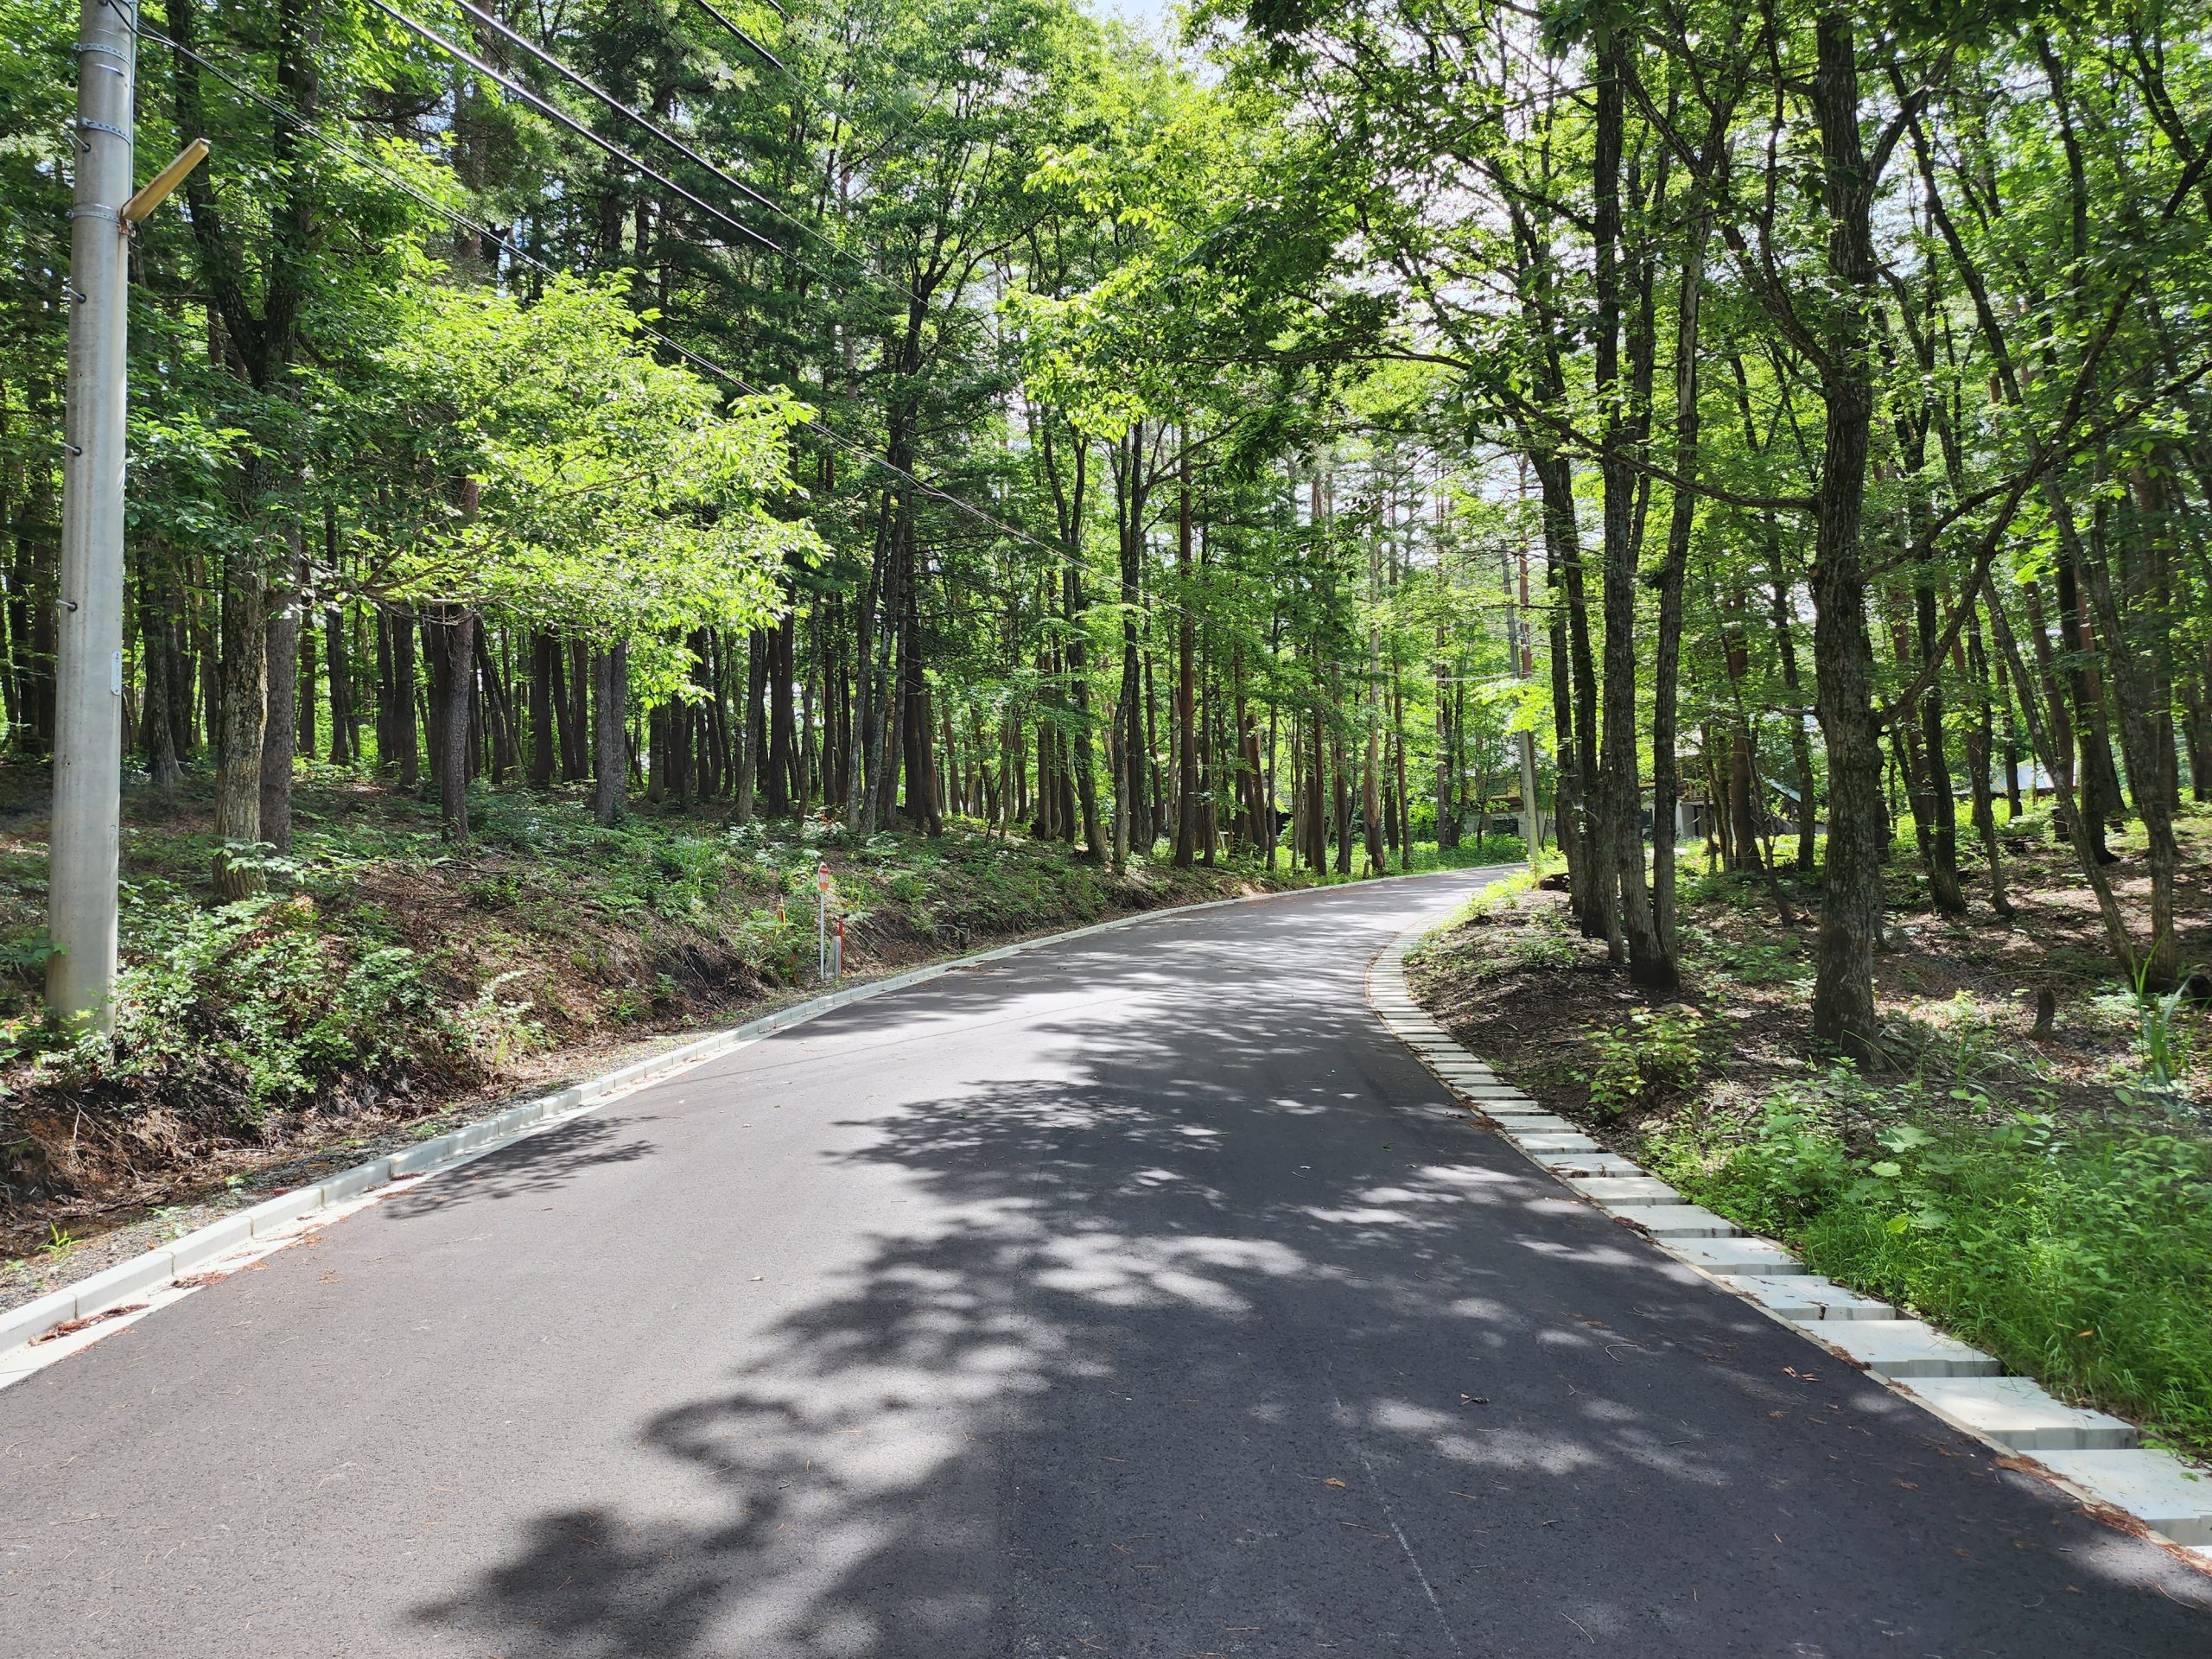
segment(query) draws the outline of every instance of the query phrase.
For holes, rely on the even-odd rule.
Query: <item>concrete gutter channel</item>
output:
[[[954,958],[823,995],[671,1049],[270,1198],[0,1315],[0,1389],[17,1382],[181,1297],[365,1205],[599,1108],[617,1097],[843,1007],[923,983],[950,972],[1058,944],[1207,910],[1282,899],[1313,889],[1292,889],[1148,910]],[[1386,878],[1389,881],[1430,880],[1470,869]]]
[[[2135,1426],[2105,1413],[2065,1405],[2028,1378],[2007,1375],[2001,1362],[1894,1309],[1812,1274],[1782,1244],[1745,1234],[1719,1215],[1685,1202],[1675,1190],[1620,1154],[1611,1153],[1503,1081],[1413,1002],[1402,973],[1405,951],[1433,923],[1404,932],[1376,957],[1367,979],[1368,1000],[1386,1026],[1473,1109],[1494,1122],[1503,1137],[1575,1193],[1649,1236],[1675,1257],[1882,1382],[1894,1393],[2017,1462],[2030,1462],[2094,1510],[2114,1511],[2193,1564],[2212,1572],[2212,1472],[2163,1452],[2141,1448]]]

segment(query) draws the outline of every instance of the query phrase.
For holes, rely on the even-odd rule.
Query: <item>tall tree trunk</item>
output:
[[[1092,717],[1087,658],[1088,635],[1084,618],[1086,607],[1079,567],[1071,556],[1062,567],[1063,611],[1068,626],[1066,651],[1074,709],[1073,760],[1076,790],[1087,860],[1096,864],[1104,857],[1092,744]]]
[[[1797,664],[1787,580],[1781,567],[1780,538],[1770,516],[1763,516],[1764,541],[1767,550],[1770,602],[1770,612],[1784,686],[1789,700],[1789,725],[1796,788],[1796,867],[1801,874],[1809,875],[1815,868],[1818,810],[1815,777],[1804,715],[1804,693]]]
[[[1594,282],[1596,308],[1595,385],[1606,410],[1601,473],[1604,645],[1600,744],[1592,874],[1603,903],[1609,949],[1640,983],[1654,970],[1657,949],[1651,925],[1642,838],[1637,770],[1636,632],[1639,550],[1634,522],[1639,484],[1630,452],[1640,424],[1621,374],[1622,171],[1626,90],[1625,46],[1618,29],[1601,29],[1593,133]]]
[[[2133,978],[2141,958],[2116,901],[2105,867],[2107,861],[2092,834],[2092,826],[2069,781],[2061,774],[2054,736],[2032,699],[2023,699],[2022,708],[2033,747],[2053,778],[2054,790],[2080,868],[2095,899],[2108,944],[2123,977]],[[2017,684],[2027,683],[2026,666],[1992,578],[1985,576],[1981,591],[2001,658],[2011,664]]]
[[[355,671],[347,639],[346,607],[334,592],[323,607],[325,673],[329,692],[330,735],[327,754],[333,766],[352,766],[361,760]],[[335,502],[325,501],[323,520],[323,563],[334,584],[339,583],[341,556]]]
[[[1150,844],[1141,837],[1137,828],[1143,781],[1140,768],[1141,688],[1137,617],[1141,597],[1139,577],[1141,547],[1126,521],[1134,509],[1124,508],[1118,547],[1122,634],[1121,679],[1116,709],[1119,734],[1114,758],[1116,800],[1113,868],[1122,869],[1132,849],[1148,853]]]
[[[1829,223],[1828,266],[1837,287],[1829,304],[1821,377],[1827,420],[1815,500],[1815,554],[1811,583],[1816,610],[1815,664],[1819,712],[1829,760],[1829,823],[1812,1016],[1813,1036],[1855,1058],[1877,1058],[1881,1051],[1872,972],[1885,914],[1882,865],[1886,836],[1860,528],[1873,405],[1864,315],[1879,274],[1870,232],[1872,184],[1859,127],[1859,90],[1852,16],[1833,9],[1817,17],[1812,96],[1822,150],[1824,201]]]
[[[626,787],[628,766],[626,640],[615,640],[594,656],[593,710],[594,809],[596,821],[604,827],[618,823],[627,813]]]
[[[1698,356],[1704,260],[1708,227],[1700,194],[1694,198],[1681,264],[1677,308],[1674,467],[1679,482],[1673,492],[1665,554],[1658,575],[1659,601],[1654,662],[1652,925],[1657,953],[1650,967],[1649,983],[1672,989],[1679,982],[1676,874],[1676,813],[1680,791],[1677,753],[1678,685],[1685,575],[1697,503],[1688,485],[1695,477],[1699,440]]]
[[[1595,846],[1599,823],[1594,798],[1599,774],[1597,674],[1588,628],[1584,567],[1571,463],[1556,452],[1537,451],[1529,459],[1537,477],[1548,570],[1547,585],[1556,584],[1553,611],[1554,722],[1559,743],[1555,810],[1561,849],[1569,861],[1570,905],[1584,938],[1608,938],[1613,931],[1613,900],[1602,874],[1608,865]]]
[[[1916,534],[1915,588],[1916,626],[1920,665],[1928,680],[1918,701],[1924,782],[1932,824],[1927,866],[1930,880],[1930,896],[1936,908],[1946,914],[1964,915],[1967,906],[1957,862],[1957,830],[1953,776],[1948,761],[1940,663],[1936,658],[1938,645],[1938,617],[1932,554],[1926,539]]]
[[[375,631],[376,695],[376,739],[378,751],[377,766],[379,772],[395,767],[397,742],[394,703],[397,682],[394,667],[392,621],[389,612],[380,606],[372,608],[372,618]]]
[[[671,703],[664,702],[646,711],[646,747],[647,766],[645,798],[648,804],[658,804],[668,793],[671,753],[674,745],[671,731]]]
[[[263,838],[261,820],[267,627],[265,590],[255,552],[233,549],[225,556],[221,602],[221,649],[213,832],[219,843],[212,874],[217,893],[226,899],[241,899],[263,891],[266,877],[257,849]]]
[[[490,637],[480,617],[474,632],[474,659],[481,699],[483,723],[488,728],[491,779],[494,785],[503,785],[509,773],[520,766],[520,751],[508,679],[499,659],[493,652]]]
[[[2014,912],[2006,891],[1999,837],[1994,816],[1992,772],[1993,721],[1989,667],[1980,618],[1980,596],[1970,594],[1963,601],[1971,607],[1967,620],[1967,666],[1973,698],[1973,721],[1967,734],[1967,760],[1972,798],[1972,819],[1984,853],[1993,912],[2002,919],[2011,919]]]
[[[2063,691],[2060,672],[2038,584],[2032,581],[2021,583],[2037,675],[2034,689],[2024,680],[2014,687],[2023,704],[2038,689],[2044,700],[2044,722],[2054,751],[2047,764],[2054,786],[2063,779],[2070,793],[2075,785],[2075,741],[2070,709]],[[2024,709],[2024,718],[2035,712]],[[2061,834],[2070,833],[2062,824]]]
[[[1382,711],[1380,706],[1381,652],[1379,609],[1381,600],[1381,545],[1378,538],[1368,538],[1368,598],[1370,612],[1365,666],[1366,688],[1362,707],[1365,728],[1361,785],[1363,837],[1369,876],[1382,874],[1386,868],[1380,778]]]
[[[1342,733],[1332,732],[1330,759],[1334,801],[1335,871],[1338,874],[1349,875],[1352,868],[1352,797],[1351,778]]]
[[[317,652],[317,632],[303,597],[297,601],[299,611],[296,623],[298,641],[296,698],[296,749],[311,760],[317,747],[317,709],[319,699]]]
[[[357,707],[353,671],[346,636],[344,607],[334,602],[323,612],[325,670],[330,700],[330,735],[327,753],[334,766],[353,766],[359,759]]]
[[[788,613],[764,634],[767,647],[768,749],[761,782],[765,813],[771,817],[787,817],[794,809],[791,782],[794,745],[793,690],[794,658],[792,620]]]
[[[856,659],[853,690],[855,720],[847,760],[847,829],[862,836],[873,832],[877,734],[874,652],[879,590],[887,560],[890,532],[891,496],[887,493],[879,497],[875,537],[868,576],[863,585],[855,632]]]
[[[1324,748],[1325,715],[1318,704],[1311,712],[1309,722],[1310,752],[1306,772],[1307,808],[1306,825],[1311,868],[1318,874],[1325,870],[1327,861],[1327,838],[1325,802],[1326,768]]]
[[[595,671],[588,645],[582,639],[571,638],[566,645],[567,664],[568,716],[563,722],[563,780],[579,783],[594,772],[595,734],[591,722],[590,708]]]
[[[442,702],[435,735],[437,752],[435,761],[442,832],[448,839],[466,843],[471,834],[467,793],[471,755],[471,696],[474,686],[477,617],[465,606],[444,603],[437,607],[436,642],[444,660],[436,681]]]
[[[292,847],[292,790],[294,763],[299,749],[299,677],[306,569],[300,529],[296,524],[287,530],[291,562],[283,584],[270,593],[266,626],[266,699],[259,783],[261,839],[281,855],[289,855]]]
[[[1177,632],[1178,661],[1175,700],[1175,727],[1177,793],[1173,861],[1176,868],[1190,868],[1195,858],[1198,820],[1198,762],[1195,728],[1195,633],[1192,580],[1193,537],[1192,464],[1188,451],[1189,434],[1181,434],[1184,449],[1179,463],[1177,570],[1179,598]]]
[[[550,789],[556,772],[560,741],[556,727],[556,710],[563,705],[558,688],[560,657],[557,643],[550,632],[540,629],[531,634],[531,670],[530,705],[533,742],[528,782],[536,789]]]
[[[1454,784],[1456,744],[1452,727],[1452,698],[1446,647],[1446,624],[1440,618],[1435,625],[1434,691],[1435,817],[1437,842],[1440,851],[1456,850],[1460,840]]]
[[[756,629],[748,632],[744,692],[738,711],[734,737],[737,747],[734,816],[739,823],[750,823],[754,814],[762,754],[760,701],[766,676],[766,653],[763,632]]]
[[[137,620],[140,626],[145,683],[145,700],[140,722],[142,747],[154,786],[165,797],[172,794],[181,776],[175,739],[174,702],[180,694],[175,680],[175,620],[171,607],[174,577],[166,544],[149,538],[141,543],[137,565],[138,582]]]
[[[2139,964],[2145,988],[2166,990],[2178,982],[2180,969],[2175,912],[2179,852],[2173,820],[2178,802],[2177,759],[2171,721],[2173,700],[2168,631],[2171,594],[2157,537],[2143,536],[2135,548],[2135,569],[2127,583],[2130,607],[2144,622],[2133,630],[2120,608],[2119,586],[2113,581],[2111,550],[2101,537],[2085,560],[2086,584],[2110,652],[2114,701],[2133,802],[2144,827],[2151,901],[2151,939]],[[2137,489],[2156,492],[2163,486],[2145,474]]]
[[[2070,664],[2067,676],[2078,748],[2077,804],[2088,816],[2090,836],[2102,861],[2113,860],[2107,846],[2107,826],[2124,810],[2112,751],[2101,675],[2096,671],[2097,643],[2085,595],[2082,592],[2076,556],[2068,545],[2075,539],[2066,535],[2061,538],[2057,586],[2058,624]],[[2065,512],[2064,504],[2054,502],[2055,512]]]
[[[421,743],[416,709],[418,669],[414,613],[404,610],[388,618],[392,661],[392,731],[399,788],[410,793],[420,785]]]
[[[2185,713],[2183,732],[2189,759],[2192,798],[2198,804],[2212,803],[2212,672],[2201,664],[2197,671],[2181,678],[2181,695]]]

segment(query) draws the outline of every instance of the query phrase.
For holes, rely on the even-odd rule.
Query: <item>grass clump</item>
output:
[[[2133,1416],[2169,1443],[2200,1455],[2212,1452],[2212,1141],[2131,1123],[2069,1130],[2050,1114],[2018,1111],[1993,1122],[1962,1122],[1881,1098],[1846,1067],[1809,1084],[1772,1092],[1745,1113],[1677,1120],[1647,1142],[1657,1173],[1731,1219],[1796,1243],[1811,1268],[1863,1291],[1908,1306],[2065,1396]]]

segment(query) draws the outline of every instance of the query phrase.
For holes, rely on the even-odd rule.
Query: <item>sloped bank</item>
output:
[[[693,1033],[806,996],[815,985],[817,868],[827,865],[844,923],[847,975],[881,975],[1001,940],[1287,885],[1255,868],[1175,869],[1140,860],[1116,876],[1059,845],[958,829],[931,839],[898,832],[857,840],[821,825],[739,826],[677,815],[601,830],[562,799],[493,798],[468,849],[445,847],[418,802],[342,782],[301,791],[307,827],[269,896],[219,907],[202,890],[213,845],[192,803],[128,836],[124,1014],[112,1048],[50,1046],[35,1027],[35,963],[17,970],[0,1125],[0,1303],[18,1301],[282,1188],[493,1114],[517,1096],[643,1058]],[[33,832],[0,838],[0,931],[27,942],[40,925],[45,848]]]

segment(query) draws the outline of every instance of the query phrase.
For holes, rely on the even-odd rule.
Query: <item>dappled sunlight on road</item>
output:
[[[1818,1590],[1839,1571],[1827,1485],[1951,1483],[1951,1496],[1895,1518],[1931,1580],[1900,1591],[1930,1602],[1952,1557],[1930,1554],[1934,1530],[1995,1475],[1923,1420],[1898,1433],[1890,1395],[1656,1255],[1452,1113],[1433,1081],[1379,1036],[1357,995],[1365,954],[1316,918],[1329,900],[1248,912],[1234,941],[1122,938],[921,990],[887,1019],[854,1014],[809,1036],[810,1071],[794,1073],[769,1045],[729,1075],[787,1088],[879,1068],[894,1042],[923,1090],[825,1118],[828,1165],[894,1179],[901,1222],[773,1320],[724,1390],[672,1404],[639,1427],[643,1446],[687,1475],[672,1510],[548,1518],[500,1569],[420,1612],[424,1623],[581,1659],[654,1656],[986,1655],[1560,1652],[1576,1628],[1645,1653],[1725,1650],[1754,1595],[1801,1594],[1832,1633],[1851,1611]],[[1679,1571],[1686,1557],[1752,1561],[1748,1578]],[[2120,1553],[2108,1567],[2113,1586],[2141,1583],[2144,1557]],[[2048,1541],[2012,1525],[2007,1548],[2044,1552]],[[1598,1571],[1626,1554],[1649,1571]],[[579,1527],[607,1541],[580,1554]]]

